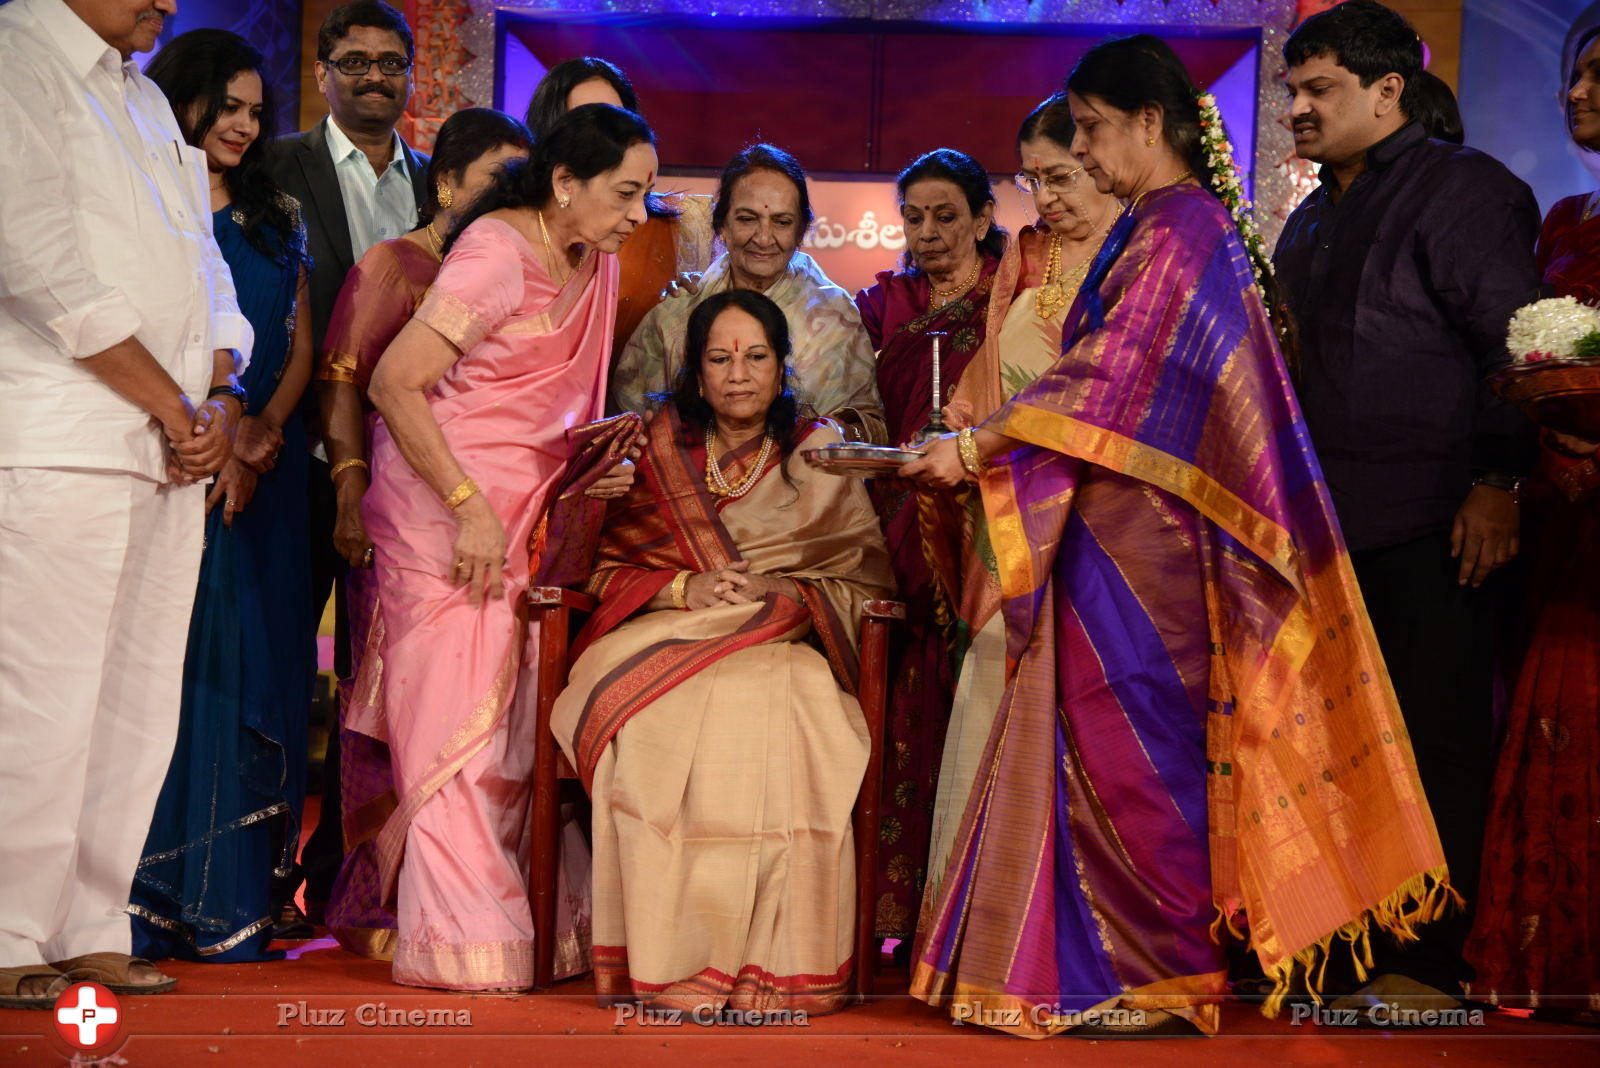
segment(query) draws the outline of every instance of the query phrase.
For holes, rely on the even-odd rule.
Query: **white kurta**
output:
[[[6,819],[0,858],[0,966],[24,965],[131,947],[127,903],[133,875],[176,737],[188,624],[202,549],[205,487],[166,484],[163,432],[147,414],[112,391],[76,362],[135,335],[192,399],[202,400],[211,382],[214,349],[249,350],[252,332],[237,308],[231,277],[213,238],[203,154],[185,144],[163,94],[58,0],[16,0],[0,9],[0,290],[0,811]]]

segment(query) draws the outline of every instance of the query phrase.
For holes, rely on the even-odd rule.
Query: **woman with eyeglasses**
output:
[[[1024,120],[1016,137],[1021,166],[1013,181],[1021,192],[1031,196],[1038,221],[1023,229],[998,264],[989,301],[985,341],[956,384],[949,407],[951,429],[977,425],[1060,358],[1063,327],[1092,263],[1123,207],[1116,196],[1099,191],[1069,150],[1076,130],[1065,92],[1058,92],[1039,104]],[[958,599],[951,608],[969,642],[960,661],[932,819],[932,840],[928,860],[927,894],[935,894],[1004,690],[1005,626],[1000,613],[1001,594],[996,562],[988,547],[987,522],[979,495],[973,492],[962,502],[947,502],[967,510],[962,523],[941,526],[961,540],[949,556],[959,560]]]

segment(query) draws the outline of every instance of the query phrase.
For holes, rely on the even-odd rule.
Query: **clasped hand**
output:
[[[168,475],[173,481],[192,483],[217,475],[233,454],[233,445],[236,428],[235,403],[219,397],[207,400],[197,409],[183,396],[182,403],[186,418],[178,424],[163,423],[163,429],[168,441]]]
[[[763,602],[773,593],[789,593],[790,581],[761,574],[748,573],[749,561],[738,560],[719,570],[694,574],[686,581],[685,597],[688,607],[692,610],[728,604],[743,605]]]
[[[284,442],[282,430],[265,419],[255,416],[241,416],[234,442],[234,453],[238,460],[259,474],[265,474],[273,468]]]

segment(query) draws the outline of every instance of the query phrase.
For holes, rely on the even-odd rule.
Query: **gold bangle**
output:
[[[448,496],[444,499],[444,503],[451,511],[455,511],[468,499],[479,492],[479,486],[469,477],[463,479]]]
[[[670,593],[674,607],[679,610],[688,610],[688,605],[686,591],[687,582],[693,572],[686,570],[680,570],[670,585]]]
[[[329,476],[331,481],[336,481],[339,474],[353,467],[359,467],[370,472],[369,464],[362,458],[348,458],[333,465]]]
[[[980,477],[984,471],[985,465],[975,440],[974,428],[967,427],[959,431],[957,435],[958,452],[964,469],[975,478]]]

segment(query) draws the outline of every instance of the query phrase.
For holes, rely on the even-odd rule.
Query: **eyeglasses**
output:
[[[411,60],[403,56],[391,55],[370,59],[364,56],[351,54],[332,61],[324,61],[346,76],[355,77],[366,75],[374,65],[383,76],[392,77],[405,74],[413,65]]]
[[[1064,194],[1074,189],[1083,172],[1082,168],[1075,168],[1067,172],[1050,175],[1041,179],[1020,172],[1013,176],[1014,184],[1021,192],[1036,196],[1042,187],[1053,193]]]

